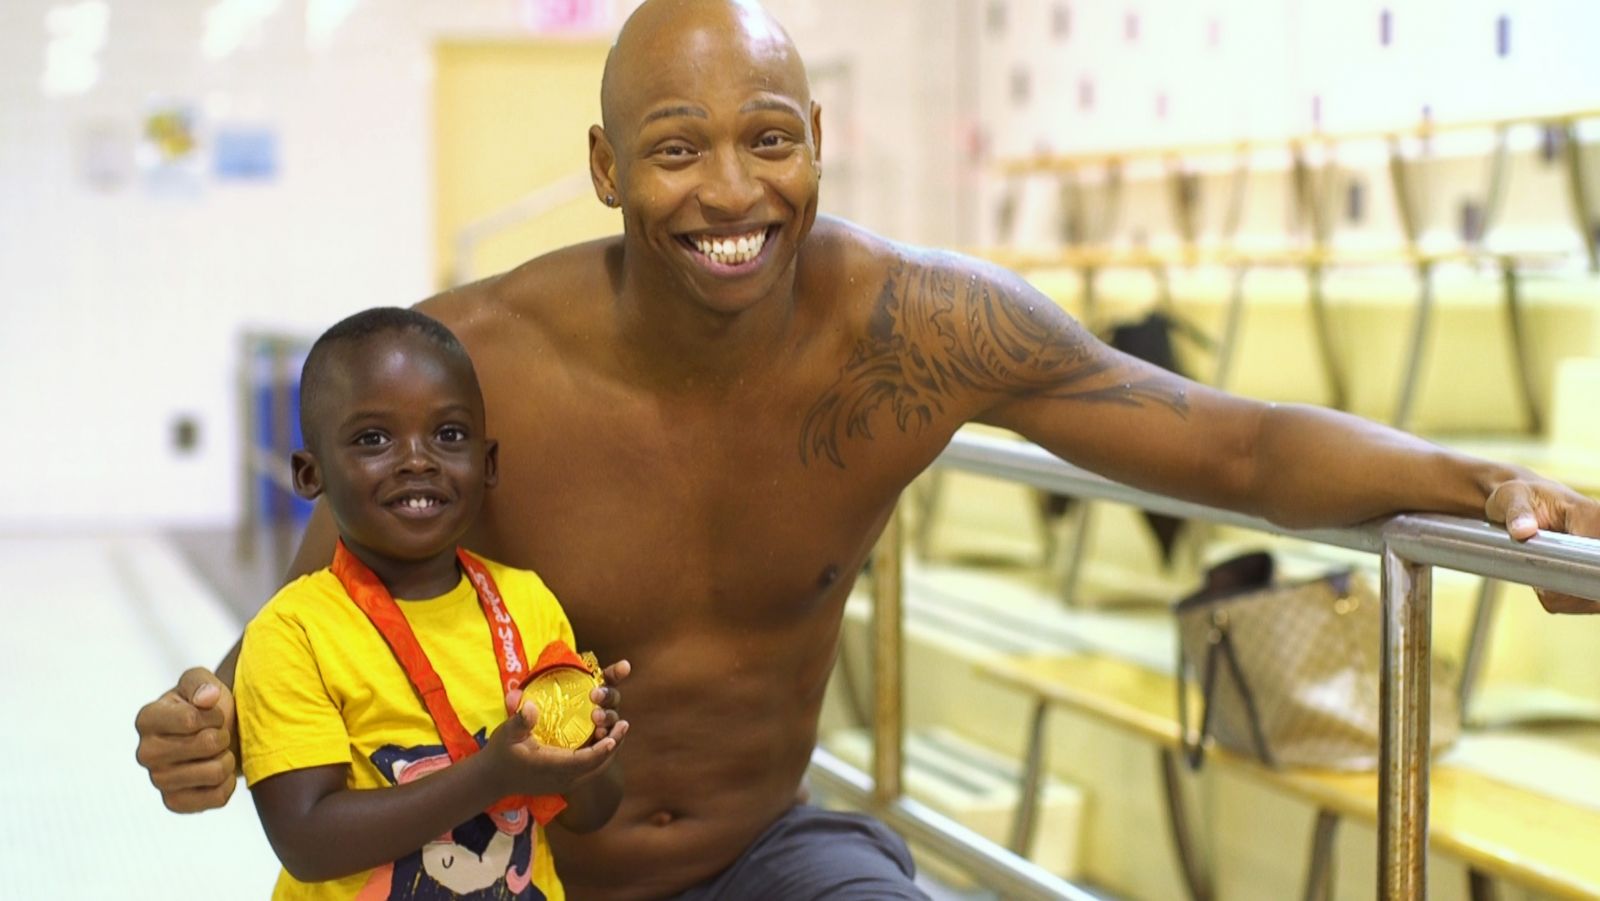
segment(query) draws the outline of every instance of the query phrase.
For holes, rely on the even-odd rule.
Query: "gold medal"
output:
[[[576,749],[587,743],[595,730],[592,713],[596,706],[589,696],[595,687],[605,684],[597,659],[586,651],[581,658],[587,670],[568,664],[555,665],[536,673],[524,688],[524,703],[534,703],[538,712],[538,719],[533,730],[533,736],[540,744],[568,749]]]

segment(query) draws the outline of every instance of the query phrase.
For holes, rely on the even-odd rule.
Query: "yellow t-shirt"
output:
[[[249,785],[285,771],[332,764],[349,764],[348,788],[373,789],[407,783],[447,766],[450,761],[436,727],[386,642],[328,568],[287,584],[247,626],[235,683],[245,778]],[[273,899],[385,899],[389,898],[564,899],[542,828],[521,809],[503,814],[482,814],[392,864],[329,882],[307,884],[281,872]],[[436,599],[398,602],[443,685],[462,724],[481,744],[507,717],[489,628],[471,583],[464,577],[454,590]],[[555,598],[534,573],[483,560],[519,628],[527,655],[534,658],[549,641],[560,639],[575,647],[571,626]]]

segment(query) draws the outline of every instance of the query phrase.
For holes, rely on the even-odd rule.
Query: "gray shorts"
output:
[[[767,828],[727,870],[676,897],[675,901],[811,901],[821,899],[844,901],[927,900],[928,896],[913,883],[914,864],[905,841],[881,822],[861,814],[830,811],[810,805],[796,805]]]

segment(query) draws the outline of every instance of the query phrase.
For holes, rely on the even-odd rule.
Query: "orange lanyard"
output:
[[[336,545],[332,571],[356,606],[366,615],[385,640],[430,714],[453,764],[479,751],[478,744],[461,722],[448,697],[442,680],[432,665],[405,616],[382,581],[340,541]],[[491,632],[491,640],[504,692],[521,686],[528,675],[528,665],[520,633],[485,565],[459,547],[456,559],[474,587]],[[567,806],[559,795],[506,797],[491,807],[490,812],[501,812],[526,805],[542,825]]]

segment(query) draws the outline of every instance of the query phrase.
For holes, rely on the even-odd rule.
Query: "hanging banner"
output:
[[[536,34],[548,36],[579,37],[610,37],[619,25],[616,19],[617,0],[519,0],[519,17],[524,27]]]

